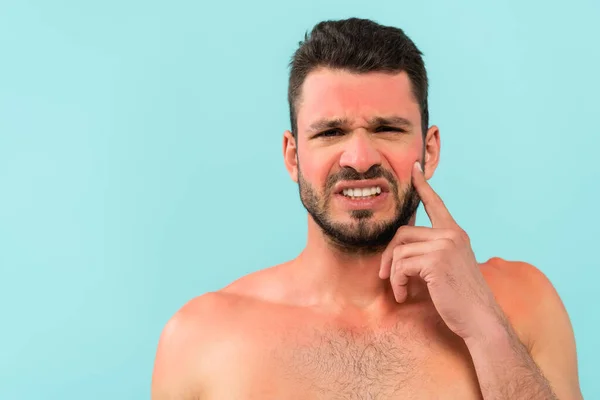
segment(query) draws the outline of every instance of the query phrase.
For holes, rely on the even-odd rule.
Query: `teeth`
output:
[[[368,197],[382,193],[381,192],[381,187],[377,186],[369,188],[354,188],[344,189],[343,191],[343,195],[355,198],[361,197],[362,198]]]

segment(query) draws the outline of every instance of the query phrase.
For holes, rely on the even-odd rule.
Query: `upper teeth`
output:
[[[354,188],[344,189],[342,193],[346,196],[359,197],[365,197],[370,196],[381,193],[381,187],[377,186],[369,188]]]

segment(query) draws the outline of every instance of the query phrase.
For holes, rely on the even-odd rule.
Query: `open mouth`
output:
[[[362,188],[349,188],[343,189],[342,194],[346,197],[352,199],[365,199],[372,198],[378,196],[382,193],[382,188],[379,186],[372,186],[374,187]]]

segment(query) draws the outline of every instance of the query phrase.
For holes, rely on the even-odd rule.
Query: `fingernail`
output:
[[[415,164],[419,170],[419,171],[423,172],[420,162],[416,161],[418,162],[415,162]]]

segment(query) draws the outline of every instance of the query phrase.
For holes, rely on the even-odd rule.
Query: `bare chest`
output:
[[[273,335],[265,332],[262,339],[258,337],[229,355],[223,353],[221,358],[223,370],[221,376],[227,368],[229,386],[220,386],[213,398],[232,399],[308,399],[421,399],[425,398],[448,399],[481,399],[474,368],[464,342],[447,330],[443,322],[431,318],[425,322],[378,332],[368,332],[328,327],[302,327]],[[224,366],[231,363],[229,368]]]

